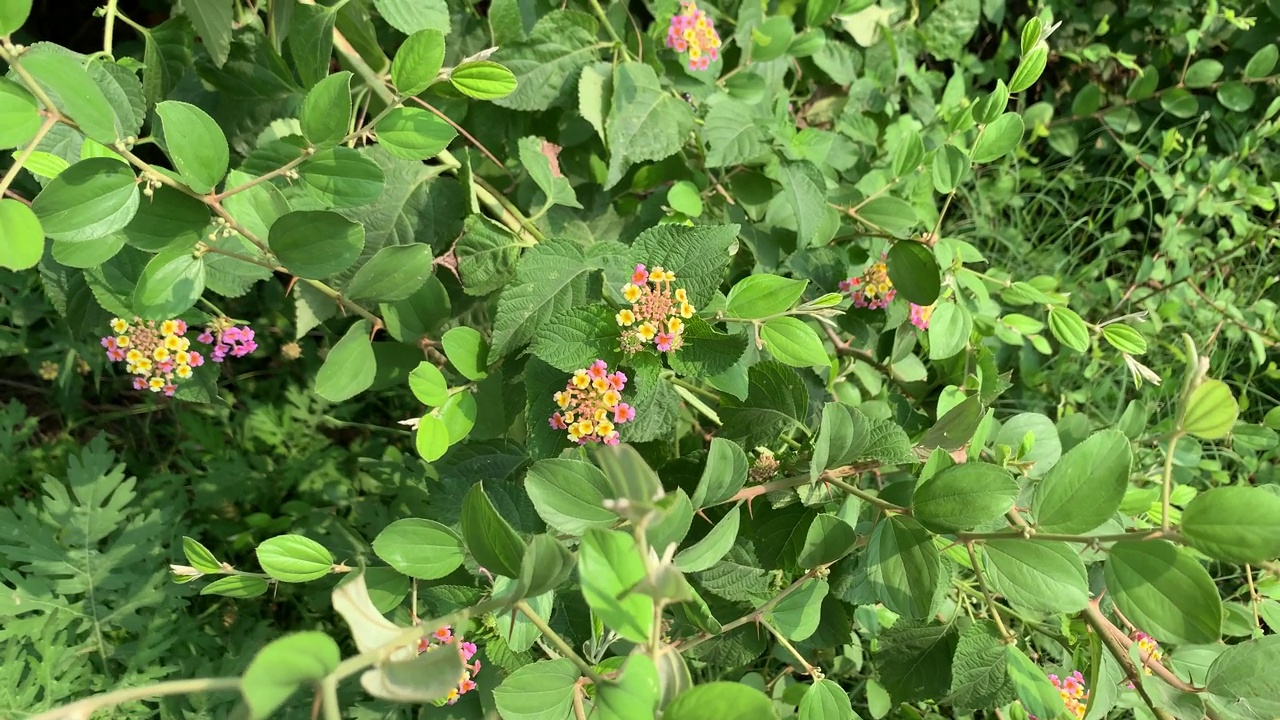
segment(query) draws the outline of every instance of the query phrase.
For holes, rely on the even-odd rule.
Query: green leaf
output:
[[[895,514],[877,523],[869,541],[865,558],[867,576],[881,602],[889,609],[901,615],[914,618],[925,618],[929,613],[940,578],[941,558],[929,532],[913,519]]]
[[[1205,440],[1214,440],[1226,437],[1234,426],[1239,413],[1239,407],[1229,387],[1220,380],[1209,379],[1204,381],[1191,392],[1186,402],[1179,427],[1182,431]]]
[[[48,183],[32,203],[31,209],[39,220],[45,235],[54,240],[69,242],[81,242],[100,238],[122,229],[131,221],[139,208],[140,198],[134,173],[129,166],[108,158],[91,158],[73,164]]]
[[[633,538],[627,533],[590,528],[583,536],[579,551],[579,576],[584,597],[591,608],[603,622],[624,638],[636,643],[647,642],[653,621],[653,599],[645,595],[629,592],[632,587],[646,576],[645,564]]]
[[[25,270],[33,267],[39,262],[44,250],[44,232],[38,217],[27,205],[16,200],[0,197],[0,237],[4,237],[4,242],[0,244],[0,266],[15,270]]]
[[[880,673],[881,681],[896,702],[936,699],[945,694],[951,681],[951,659],[956,647],[956,631],[952,625],[922,624],[904,618],[897,621],[892,627],[883,631],[875,655],[876,666]]]
[[[289,272],[304,278],[323,279],[347,269],[359,258],[365,242],[364,227],[331,211],[294,211],[280,217],[270,227],[268,242],[272,250]]]
[[[1019,483],[1005,470],[995,465],[978,462],[969,462],[947,468],[917,488],[913,501],[913,517],[927,528],[936,532],[946,532],[958,530],[971,530],[1003,515],[1011,508],[1020,491]]]
[[[1111,598],[1129,620],[1162,643],[1184,644],[1213,643],[1221,639],[1222,603],[1213,580],[1205,569],[1188,554],[1166,540],[1146,541],[1123,541],[1112,546],[1104,568],[1105,582]]]
[[[553,660],[541,661],[524,666],[515,671],[493,690],[493,701],[502,717],[511,720],[566,720],[571,717],[575,686],[580,674],[572,661],[562,658]]]
[[[226,138],[216,121],[201,109],[186,103],[175,101],[163,101],[154,108],[162,123],[163,145],[181,177],[192,190],[202,194],[210,192],[226,174],[229,163],[229,149]]]
[[[201,589],[200,595],[213,595],[241,599],[257,597],[266,593],[270,586],[266,579],[254,576],[228,576],[217,579]]]
[[[385,173],[378,164],[360,152],[344,146],[322,149],[300,165],[297,171],[312,197],[332,208],[345,208],[362,206],[375,201],[383,191],[385,183]]]
[[[1197,495],[1182,512],[1180,531],[1184,539],[1194,548],[1217,559],[1240,564],[1260,564],[1280,557],[1280,496],[1261,488],[1246,486],[1211,488]]]
[[[194,25],[197,33],[210,54],[215,66],[222,67],[229,57],[234,17],[232,0],[181,0],[182,8]]]
[[[615,66],[613,80],[612,108],[606,119],[606,135],[610,161],[604,186],[607,190],[616,186],[632,163],[662,160],[679,152],[695,125],[690,105],[664,90],[652,66],[636,62],[625,62]]]
[[[711,378],[722,374],[734,367],[745,352],[748,341],[746,335],[741,333],[731,335],[717,332],[705,321],[695,316],[685,322],[684,344],[679,352],[668,354],[667,360],[671,368],[681,375],[694,378]]]
[[[396,52],[392,65],[391,74],[393,83],[402,96],[418,95],[434,83],[443,65],[445,54],[445,41],[443,32],[438,29],[420,29],[411,34]]]
[[[346,70],[324,77],[307,94],[304,100],[300,119],[302,132],[309,142],[318,147],[328,147],[336,144],[347,135],[351,120],[352,102],[350,83],[352,74]]]
[[[853,550],[857,539],[857,534],[851,525],[835,515],[827,513],[821,513],[816,516],[806,532],[805,540],[798,556],[797,562],[800,568],[813,568],[834,562]]]
[[[933,305],[940,293],[941,281],[938,264],[931,250],[921,243],[910,241],[899,241],[889,249],[886,262],[889,278],[900,295],[910,302],[923,306]]]
[[[751,367],[748,374],[748,393],[745,402],[730,397],[722,399],[720,413],[723,420],[722,434],[727,438],[740,440],[748,447],[773,443],[779,434],[804,427],[803,419],[808,415],[809,393],[803,379],[793,370],[779,362],[765,361]]]
[[[1012,151],[1022,139],[1025,128],[1022,117],[1017,112],[1006,112],[985,127],[979,137],[975,142],[970,154],[973,163],[989,163],[999,159]]]
[[[996,88],[975,103],[972,114],[975,121],[983,125],[989,124],[996,120],[1006,109],[1009,97],[1009,89],[1002,80],[997,80]]]
[[[603,507],[604,500],[613,496],[608,481],[600,470],[590,464],[577,460],[549,459],[539,461],[530,467],[525,479],[525,488],[539,515],[547,525],[562,533],[578,536],[591,528],[606,528],[617,522],[619,516]]]
[[[112,145],[123,137],[123,124],[106,95],[77,59],[59,50],[42,48],[29,51],[22,56],[20,64],[52,99],[62,113],[76,122],[79,130],[85,135],[106,145]]]
[[[1005,645],[1005,652],[1008,675],[1012,682],[1017,696],[1029,714],[1047,718],[1062,717],[1065,712],[1064,704],[1058,689],[1053,686],[1043,670],[1015,645]]]
[[[932,163],[932,178],[934,187],[937,192],[945,194],[954,191],[967,177],[971,164],[971,160],[963,151],[951,144],[946,144],[935,152]]]
[[[893,163],[893,172],[895,177],[902,177],[917,170],[924,158],[925,150],[920,133],[916,131],[907,131],[901,136],[892,153]]]
[[[646,655],[634,654],[628,657],[621,674],[615,681],[602,684],[597,691],[595,716],[603,720],[648,720],[655,717],[662,694],[659,678],[659,672],[653,660]]]
[[[702,142],[707,145],[706,162],[708,167],[727,167],[755,163],[768,155],[763,133],[754,120],[755,113],[747,103],[732,99],[726,99],[714,105],[708,111],[701,129]]]
[[[1035,489],[1032,504],[1032,512],[1041,531],[1055,533],[1080,533],[1095,529],[1111,518],[1119,508],[1128,487],[1129,472],[1132,462],[1132,452],[1128,438],[1118,430],[1111,429],[1095,433],[1063,455]]]
[[[1130,326],[1118,323],[1113,323],[1103,327],[1103,335],[1107,342],[1119,351],[1133,355],[1140,355],[1146,353],[1147,345],[1145,338],[1136,330]]]
[[[936,306],[930,318],[927,332],[929,340],[929,359],[934,360],[942,360],[959,355],[968,345],[973,325],[972,316],[965,308],[955,303],[944,302]]]
[[[567,582],[575,563],[575,557],[564,544],[550,534],[540,534],[532,537],[523,557],[519,582],[523,595],[547,599],[544,617],[550,616],[550,601],[554,590]]]
[[[592,456],[603,472],[612,490],[611,497],[648,505],[663,494],[661,482],[657,475],[640,454],[631,446],[625,444],[611,447],[599,445],[592,447]]]
[[[963,632],[954,648],[949,695],[953,704],[960,709],[982,709],[1000,706],[1012,702],[1016,696],[1008,668],[1005,651],[1006,646],[993,622],[987,621],[972,624]]]
[[[745,453],[739,445],[723,438],[716,437],[712,439],[706,463],[691,499],[694,507],[703,508],[722,503],[732,498],[744,485],[748,477],[749,463]]]
[[[857,212],[858,217],[878,228],[891,233],[901,233],[915,226],[920,221],[913,207],[903,200],[888,196],[882,196],[871,199],[860,206]]]
[[[507,97],[513,93],[518,86],[517,79],[509,69],[498,63],[490,61],[473,61],[456,66],[450,73],[450,82],[457,91],[466,96],[481,100],[494,100]]]
[[[808,162],[796,162],[783,164],[779,178],[782,194],[792,210],[797,227],[797,245],[802,248],[819,244],[824,240],[821,236],[822,227],[829,209],[826,202],[826,185],[821,173],[816,166]]]
[[[30,13],[32,5],[31,0],[2,0],[0,4],[0,36],[7,36],[20,29],[26,21]]]
[[[723,274],[730,261],[729,248],[738,237],[739,225],[708,225],[692,227],[667,223],[642,232],[632,245],[629,265],[643,263],[651,268],[660,266],[676,274],[675,287],[685,289],[691,304],[701,308],[711,301],[721,282]]]
[[[161,252],[150,260],[139,278],[133,297],[134,311],[145,319],[162,320],[177,317],[195,305],[204,291],[206,274],[204,257],[193,254],[190,250]]]
[[[479,332],[470,327],[460,326],[446,331],[440,340],[446,356],[458,372],[469,380],[478,381],[488,378],[488,347]]]
[[[326,6],[319,4],[299,4],[289,11],[291,16],[286,25],[288,51],[304,88],[312,88],[326,79],[330,67],[333,45],[333,32],[341,6]],[[345,123],[349,118],[349,109],[347,115],[332,119],[335,123],[340,119]],[[280,6],[272,6],[278,11]]]
[[[221,565],[211,551],[198,541],[183,535],[182,542],[184,555],[192,567],[203,573],[210,574],[219,574],[223,571]]]
[[[772,702],[765,694],[753,687],[737,682],[716,681],[696,686],[678,695],[663,712],[663,720],[706,720],[708,709],[714,708],[715,720],[768,720],[777,717]]]
[[[814,444],[814,449],[810,467],[811,478],[816,484],[821,473],[828,469],[845,465],[857,458],[867,444],[869,423],[863,412],[842,403],[826,403],[823,407],[818,436]]]
[[[727,296],[726,305],[726,312],[730,317],[749,319],[761,319],[782,313],[789,309],[799,300],[808,284],[808,280],[797,280],[770,274],[753,274],[736,283]]]
[[[701,540],[682,550],[675,556],[674,561],[681,571],[688,573],[708,570],[720,561],[728,552],[737,538],[740,524],[740,510],[735,505]]]
[[[1280,716],[1280,679],[1273,670],[1280,659],[1280,635],[1271,634],[1265,637],[1257,638],[1229,647],[1214,659],[1209,668],[1205,683],[1207,691],[1243,717],[1258,720]]]
[[[821,617],[822,600],[826,597],[829,587],[827,582],[815,579],[809,579],[775,605],[764,618],[784,636],[795,641],[807,640],[817,630]]]
[[[807,689],[798,707],[798,720],[857,720],[858,716],[853,711],[849,694],[835,682],[825,679],[819,679]],[[811,1],[807,5],[811,7],[815,4]]]
[[[304,536],[293,534],[287,534],[270,538],[257,546],[256,553],[259,563],[267,574],[278,581],[294,583],[311,581],[330,574],[334,561],[328,550],[318,543]]]
[[[508,96],[494,99],[496,104],[510,109],[524,111],[545,111],[572,88],[581,68],[597,59],[595,21],[576,11],[553,11],[538,19],[526,42],[514,43],[500,49],[492,58],[497,62],[506,66],[517,81],[517,85]]]
[[[993,590],[1004,597],[1015,608],[1051,613],[1055,612],[1074,613],[1084,609],[1089,602],[1089,587],[1085,568],[1076,549],[1059,541],[1019,540],[994,540],[984,543],[986,577]]]
[[[1183,75],[1183,84],[1190,88],[1202,88],[1213,84],[1221,75],[1223,71],[1223,65],[1220,61],[1210,58],[1203,58],[1191,64]]]
[[[425,580],[433,580],[445,577],[461,566],[464,556],[462,540],[452,529],[434,521],[416,518],[404,518],[393,522],[381,531],[373,541],[373,550],[378,557],[400,572],[410,577]]]
[[[443,420],[436,414],[427,414],[420,418],[415,435],[415,448],[421,457],[428,462],[433,462],[441,458],[449,448],[449,429]]]
[[[341,659],[339,648],[332,638],[319,631],[308,631],[287,635],[268,644],[254,656],[242,679],[240,689],[252,719],[257,720],[268,717],[297,690],[308,685],[315,685],[336,668]]]
[[[1274,42],[1259,49],[1249,60],[1244,70],[1244,77],[1248,79],[1259,79],[1267,77],[1273,72],[1280,57],[1280,52]]]
[[[797,367],[823,366],[830,363],[830,359],[817,332],[799,318],[788,316],[769,319],[760,329],[760,336],[765,346],[775,359],[785,364]]]
[[[361,685],[371,696],[403,703],[426,703],[444,700],[457,686],[466,668],[457,643],[452,643],[445,649],[424,653],[409,660],[384,663],[363,673],[361,677]]]
[[[1174,88],[1160,97],[1161,108],[1173,116],[1183,119],[1188,119],[1195,116],[1199,111],[1199,102],[1196,96],[1184,88]]]
[[[666,195],[667,204],[675,211],[690,217],[700,217],[703,211],[703,203],[697,186],[685,179],[672,184]]]
[[[562,314],[553,315],[542,326],[529,349],[533,354],[559,370],[569,373],[589,366],[597,359],[603,359],[611,367],[615,367],[621,362],[622,356],[618,349],[619,326],[609,308],[599,305],[573,308]]]
[[[479,215],[472,215],[466,219],[464,235],[457,241],[454,251],[458,261],[458,269],[465,292],[470,295],[486,295],[509,286],[514,276],[522,242],[504,227]],[[558,249],[562,244],[555,243]]]
[[[526,545],[509,523],[498,513],[483,487],[483,483],[477,482],[467,493],[463,501],[461,524],[462,534],[468,549],[479,564],[492,572],[514,578],[520,577],[520,568]]]
[[[0,148],[14,148],[28,143],[37,133],[42,123],[36,100],[26,89],[11,80],[0,78]]]
[[[371,324],[365,320],[360,320],[350,326],[345,334],[330,350],[316,376],[315,393],[329,402],[338,403],[347,400],[368,389],[376,378],[377,364],[370,337]]]
[[[22,167],[33,175],[50,179],[54,178],[70,166],[69,162],[58,156],[40,151],[32,151],[27,157]]]
[[[560,148],[548,143],[541,137],[522,137],[518,143],[518,153],[520,162],[536,185],[544,194],[548,205],[555,204],[582,209],[568,178],[561,173],[557,157]]]
[[[435,30],[442,34],[447,34],[451,31],[450,14],[445,0],[374,0],[373,5],[384,20],[395,29],[410,36],[425,29]]]
[[[393,302],[406,299],[418,290],[432,274],[434,259],[430,246],[419,243],[382,247],[371,259],[360,267],[347,285],[344,294],[348,299],[384,302]]]
[[[448,432],[448,440],[450,445],[455,444],[466,438],[474,426],[478,410],[474,394],[466,389],[452,393],[439,410],[440,418],[444,423]]]
[[[1087,326],[1079,315],[1067,307],[1055,305],[1049,308],[1048,324],[1051,332],[1063,344],[1079,353],[1083,353],[1088,350],[1090,343],[1089,332]]]
[[[1048,46],[1043,44],[1034,48],[1023,56],[1009,84],[1009,91],[1015,94],[1031,87],[1041,76],[1046,66],[1049,52]]]

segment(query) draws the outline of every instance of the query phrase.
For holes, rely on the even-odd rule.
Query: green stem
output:
[[[7,190],[28,158],[47,134],[58,121],[57,111],[47,116],[35,135],[24,149],[17,156],[0,181],[0,197]]]
[[[203,678],[163,682],[142,687],[121,689],[99,694],[29,717],[28,720],[76,720],[89,717],[98,710],[144,699],[202,692],[231,692],[240,690],[241,680],[237,677],[225,677],[223,678]]]
[[[1166,539],[1176,542],[1182,541],[1180,535],[1172,530],[1136,529],[1121,533],[1097,535],[1077,535],[1039,532],[1032,528],[1028,527],[1021,529],[1008,531],[977,533],[955,533],[960,542],[978,542],[990,540],[1015,539],[1032,539],[1058,541],[1083,544],[1089,544],[1130,540],[1143,540]]]
[[[815,577],[821,572],[825,571],[829,564],[813,568],[754,611],[722,626],[719,633],[704,632],[685,642],[677,643],[682,653],[718,635],[724,635],[741,626],[753,621],[759,621],[780,602],[791,594],[807,581]]]
[[[998,629],[1006,644],[1016,643],[1016,638],[1005,625],[997,608],[995,600],[987,585],[971,541],[964,544],[980,589],[985,600],[988,610],[995,622]]]
[[[593,12],[601,22],[609,38],[620,47],[625,56],[629,58],[630,54],[626,47],[624,42],[612,26],[607,15],[602,7],[597,0],[588,0]]]
[[[821,481],[838,488],[883,510],[897,513],[910,514],[910,509],[896,505],[843,481],[824,472],[820,477]]]
[[[1170,437],[1163,469],[1162,482],[1162,513],[1161,524],[1162,530],[1168,532],[1170,525],[1171,497],[1173,461],[1176,445],[1182,435],[1181,431],[1176,431]]]
[[[762,620],[761,624],[774,636],[778,643],[788,650],[791,655],[803,666],[805,674],[812,677],[821,672],[818,669],[807,661],[792,644],[788,641],[786,637],[770,623]]]
[[[530,607],[526,601],[520,600],[515,604],[515,609],[525,615],[530,621],[552,644],[561,655],[572,661],[587,678],[597,685],[601,685],[603,681],[592,666],[584,659]]]
[[[114,24],[117,11],[117,4],[118,0],[107,0],[104,20],[105,22],[104,30],[103,51],[106,56],[114,59],[113,49]]]

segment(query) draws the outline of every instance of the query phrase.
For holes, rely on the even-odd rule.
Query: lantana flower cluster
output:
[[[186,337],[187,325],[183,320],[144,321],[136,317],[132,323],[117,317],[110,322],[113,334],[100,339],[109,360],[126,363],[127,371],[134,376],[133,385],[136,390],[147,390],[172,396],[176,390],[176,382],[191,377],[193,369],[204,364],[204,357],[198,352],[190,349],[190,339]]]
[[[697,309],[689,303],[685,288],[673,288],[675,273],[664,270],[661,266],[648,270],[644,264],[637,264],[630,281],[621,288],[623,296],[632,306],[617,312],[616,322],[624,328],[621,339],[621,348],[630,354],[640,351],[646,344],[652,343],[659,352],[674,352],[682,346],[686,320],[693,316]]]
[[[1136,643],[1143,659],[1143,668],[1145,676],[1154,674],[1149,665],[1150,662],[1160,662],[1163,658],[1163,654],[1157,641],[1149,635],[1140,631],[1135,631],[1131,636],[1132,640]],[[1128,685],[1129,689],[1133,689],[1134,685],[1131,681]]]
[[[1083,674],[1076,670],[1064,679],[1052,673],[1048,676],[1050,681],[1059,692],[1069,716],[1082,720],[1085,716],[1088,704],[1089,694],[1085,686]],[[1037,720],[1036,716],[1028,714],[1031,720]]]
[[[861,276],[852,277],[840,282],[839,287],[841,291],[849,294],[855,307],[866,308],[873,310],[886,308],[895,297],[897,292],[887,272],[886,256],[882,255],[880,260],[868,266]],[[910,323],[921,330],[927,330],[935,305],[922,306],[910,302]]]
[[[597,359],[589,368],[576,370],[563,391],[555,393],[554,399],[560,409],[550,417],[549,422],[552,428],[567,431],[569,439],[579,444],[590,442],[602,442],[607,445],[618,445],[620,436],[615,426],[631,421],[635,416],[635,409],[621,400],[628,378],[622,371],[609,372],[606,361]]]
[[[481,665],[479,660],[472,661],[478,650],[474,643],[464,641],[459,637],[454,635],[450,626],[445,626],[434,631],[431,635],[421,638],[418,645],[418,653],[435,651],[439,648],[456,644],[457,649],[461,652],[466,669],[457,687],[450,690],[443,703],[451,705],[456,703],[460,696],[476,689],[477,685],[473,679],[480,671]]]
[[[228,318],[218,318],[196,338],[202,343],[212,345],[211,358],[214,362],[223,362],[229,355],[233,357],[242,357],[256,350],[255,331],[249,326],[236,326]]]
[[[688,52],[688,66],[690,70],[707,70],[710,63],[718,59],[721,45],[721,39],[714,27],[711,19],[699,8],[694,0],[682,0],[680,13],[672,17],[666,39],[666,47],[673,49],[679,54]]]

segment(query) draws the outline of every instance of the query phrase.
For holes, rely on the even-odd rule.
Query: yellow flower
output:
[[[683,333],[684,323],[680,318],[674,317],[670,317],[667,322],[668,332],[674,335]]]
[[[586,388],[590,384],[590,380],[585,369],[578,369],[575,373],[572,379],[573,385],[578,388]]]
[[[576,414],[571,411],[563,413],[562,417],[565,423],[569,424],[573,423]]]
[[[168,349],[164,347],[157,347],[152,353],[155,360],[160,361],[164,361],[169,357],[170,353]]]
[[[611,422],[606,419],[599,421],[596,425],[596,433],[602,437],[606,436],[613,432],[614,426]]]
[[[653,282],[670,281],[675,279],[674,273],[665,271],[661,266],[656,266],[650,273],[649,279]],[[691,48],[690,52],[692,56],[693,48]]]
[[[184,351],[188,350],[190,346],[190,340],[185,337],[179,338],[179,344],[177,349]]]
[[[607,409],[601,408],[596,410],[594,414],[594,418],[597,422],[605,420],[607,416]]]
[[[150,373],[153,366],[152,360],[142,357],[134,364],[135,374],[139,374],[141,375]]]
[[[620,326],[631,326],[635,321],[635,316],[632,310],[628,309],[623,309],[617,313],[616,318],[617,321]]]
[[[651,322],[646,322],[639,326],[637,332],[645,342],[652,341],[657,331]]]
[[[119,334],[127,332],[128,328],[128,323],[124,320],[120,318],[113,318],[110,324],[113,331]]]
[[[592,421],[584,419],[574,425],[580,436],[585,436],[589,435],[594,431],[595,427]]]
[[[138,363],[143,357],[142,353],[135,349],[131,349],[126,355],[126,361],[131,365]]]
[[[554,394],[554,399],[558,406],[562,409],[566,408],[570,401],[568,394],[562,391]]]
[[[177,325],[174,320],[166,320],[161,323],[160,329],[162,334],[167,336],[176,334]]]
[[[148,384],[151,391],[156,392],[160,391],[164,386],[165,382],[163,378],[157,377],[153,377],[149,380]]]
[[[679,288],[675,290],[674,296],[677,301],[682,303],[686,303],[688,302],[686,290],[683,288]]]
[[[179,351],[175,353],[175,362],[179,365],[188,365],[190,361],[190,356],[188,352],[184,351]]]
[[[164,338],[164,347],[172,351],[180,350],[184,339],[180,337],[172,335],[170,335]]]
[[[684,302],[680,304],[679,313],[685,319],[691,318],[695,312],[695,308],[687,302]]]
[[[116,340],[117,347],[123,348],[130,345],[130,337],[127,335],[120,335]]]
[[[175,372],[179,378],[186,379],[191,376],[193,371],[189,365],[182,364],[177,367]]]
[[[597,378],[592,381],[592,388],[598,393],[604,393],[609,387],[609,381],[605,378]]]
[[[628,282],[622,289],[623,296],[629,303],[635,303],[640,298],[641,292],[640,288]]]
[[[688,51],[689,56],[690,60],[697,60],[701,58],[702,54],[700,47],[696,44],[691,44]],[[652,279],[652,273],[651,276]]]
[[[601,400],[605,407],[612,409],[616,407],[621,400],[620,395],[617,391],[610,389],[603,394]]]

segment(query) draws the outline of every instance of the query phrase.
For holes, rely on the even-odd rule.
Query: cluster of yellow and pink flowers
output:
[[[199,352],[190,349],[190,340],[186,337],[187,325],[182,319],[171,319],[160,322],[135,319],[132,323],[120,318],[114,318],[110,323],[113,334],[102,338],[101,342],[110,361],[126,363],[127,371],[134,376],[133,388],[172,396],[176,390],[176,382],[190,378],[194,368],[201,366],[205,360]]]
[[[674,15],[671,19],[666,38],[666,47],[673,49],[678,54],[687,53],[689,70],[707,70],[710,63],[718,59],[721,45],[721,40],[711,20],[704,11],[698,8],[695,0],[681,0],[681,13]]]
[[[621,288],[622,294],[631,307],[620,310],[616,316],[617,323],[624,328],[621,340],[621,349],[629,354],[638,352],[649,342],[660,352],[674,352],[683,345],[684,320],[692,317],[697,310],[689,302],[684,288],[673,288],[675,274],[659,266],[649,271],[644,264],[637,264],[630,281]]]
[[[211,353],[211,359],[215,362],[223,362],[229,355],[233,357],[242,357],[256,350],[255,331],[249,326],[237,326],[227,318],[218,318],[196,338],[199,342],[213,346]]]
[[[472,661],[477,652],[477,646],[473,643],[464,641],[459,637],[454,635],[450,626],[445,626],[435,631],[430,635],[420,639],[417,650],[419,654],[434,651],[445,646],[453,646],[461,653],[465,667],[464,673],[457,687],[450,690],[446,698],[438,703],[451,705],[457,702],[460,696],[477,688],[474,678],[479,672],[482,665],[478,659]]]
[[[590,442],[602,442],[607,445],[618,445],[620,436],[615,426],[631,421],[635,416],[635,409],[621,400],[628,378],[622,371],[609,372],[606,361],[597,359],[589,368],[576,370],[563,391],[555,393],[554,400],[560,409],[550,417],[549,422],[552,428],[567,431],[569,439],[579,444]]]
[[[1145,675],[1153,675],[1152,671],[1148,664],[1151,662],[1160,662],[1163,658],[1163,654],[1157,641],[1149,635],[1140,631],[1134,631],[1130,638],[1138,645],[1143,661],[1143,669]],[[1128,685],[1129,689],[1133,689],[1134,685],[1131,681]]]
[[[854,307],[874,310],[887,308],[889,304],[896,296],[897,292],[888,274],[886,256],[882,255],[881,259],[869,265],[860,276],[851,277],[839,283],[840,291],[850,294]],[[921,330],[927,330],[935,305],[922,306],[910,302],[910,323]]]
[[[1052,673],[1048,676],[1050,681],[1059,692],[1068,714],[1078,720],[1083,720],[1087,711],[1089,694],[1085,686],[1085,681],[1081,672],[1075,671],[1064,679]],[[1036,716],[1028,714],[1031,720],[1037,720]]]

